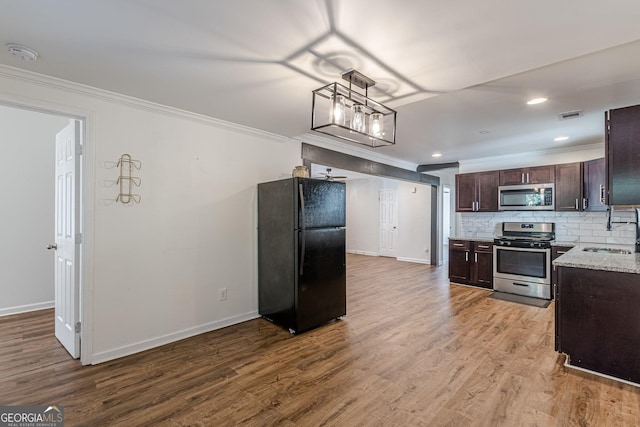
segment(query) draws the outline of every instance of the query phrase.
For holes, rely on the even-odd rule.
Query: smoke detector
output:
[[[34,50],[28,47],[17,44],[9,43],[11,44],[7,44],[8,51],[14,56],[15,56],[22,60],[27,61],[35,61],[38,57],[38,53]]]

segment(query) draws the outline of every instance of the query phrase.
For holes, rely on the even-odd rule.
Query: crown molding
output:
[[[22,69],[0,64],[0,78],[24,82],[35,85],[60,90],[66,92],[77,94],[142,110],[178,118],[186,119],[207,125],[268,139],[275,142],[285,143],[291,138],[258,129],[223,120],[209,116],[173,107],[94,87]]]

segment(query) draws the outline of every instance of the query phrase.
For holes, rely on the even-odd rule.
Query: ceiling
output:
[[[340,81],[342,72],[353,67],[377,82],[368,95],[398,110],[397,145],[375,149],[380,153],[419,164],[456,161],[603,142],[603,112],[608,108],[640,104],[640,4],[635,0],[563,0],[512,1],[500,0],[442,2],[438,0],[184,0],[113,0],[100,2],[81,0],[12,1],[0,14],[0,42],[25,44],[39,52],[38,61],[21,61],[2,48],[0,63],[184,109],[289,137],[299,137],[310,131],[311,91],[329,82]],[[559,121],[558,113],[583,109],[581,118]],[[539,95],[550,98],[546,103],[528,107],[524,102]],[[555,136],[569,136],[566,142],[553,142]],[[443,157],[431,158],[437,151]]]

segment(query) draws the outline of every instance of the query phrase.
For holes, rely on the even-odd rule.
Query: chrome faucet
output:
[[[636,230],[635,253],[640,253],[640,207],[635,207],[633,210],[635,214],[635,222],[634,222]],[[629,224],[629,222],[618,222],[612,221],[614,206],[609,206],[608,210],[607,231],[611,231],[612,227],[612,224],[617,223],[624,223]]]

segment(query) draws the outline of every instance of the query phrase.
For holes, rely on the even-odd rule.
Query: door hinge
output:
[[[78,156],[83,155],[83,145],[77,145],[76,148],[76,153]]]
[[[83,238],[82,233],[77,233],[75,236],[75,243],[78,244],[82,244],[83,242]]]
[[[75,325],[75,333],[80,333],[81,331],[81,322],[77,322]]]

